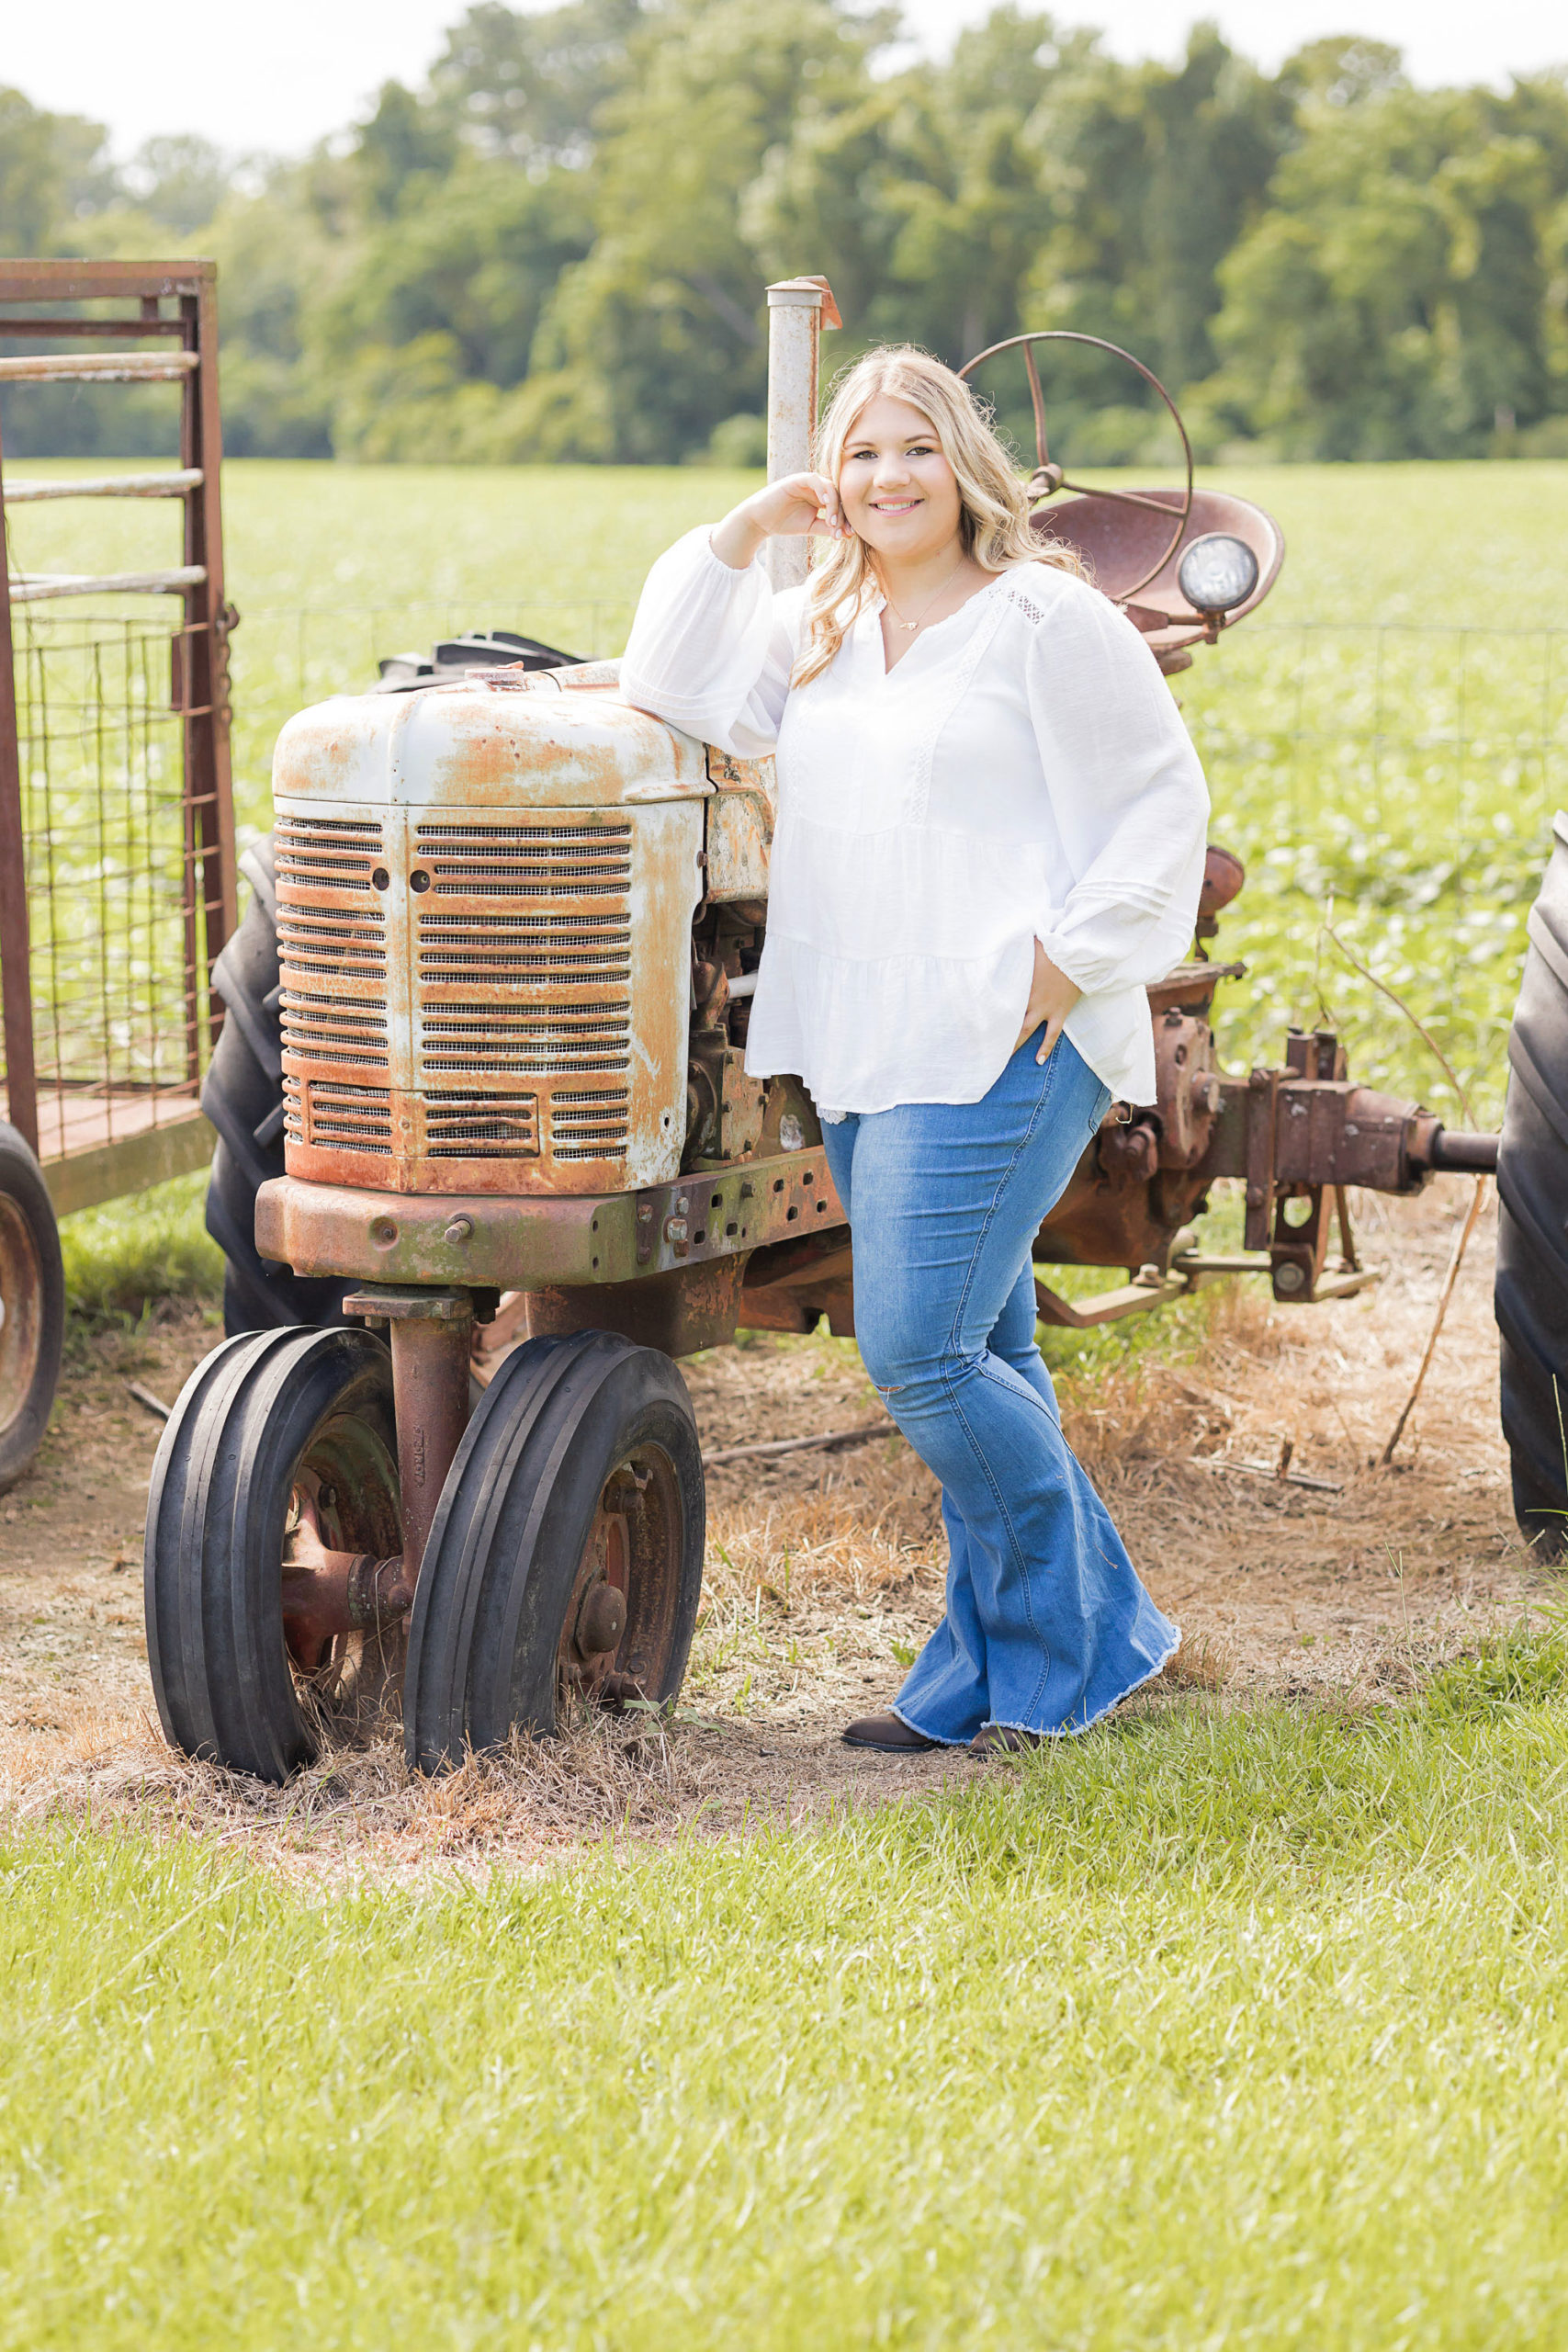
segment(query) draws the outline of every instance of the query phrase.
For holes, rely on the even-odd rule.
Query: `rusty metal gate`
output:
[[[177,468],[6,481],[0,452],[0,973],[4,1011],[3,1112],[40,1156],[58,1213],[86,1206],[204,1164],[213,1145],[197,1094],[222,1010],[210,996],[211,965],[234,925],[236,884],[230,766],[227,639],[235,617],[223,594],[215,277],[213,263],[0,262],[0,386],[169,383],[180,389]],[[31,574],[17,568],[7,508],[78,498],[179,501],[182,560],[145,571]],[[146,600],[173,597],[183,609],[173,626]]]

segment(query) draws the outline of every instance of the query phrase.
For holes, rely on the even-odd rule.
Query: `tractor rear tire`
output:
[[[1568,818],[1556,818],[1554,851],[1529,923],[1529,947],[1509,1039],[1510,1073],[1498,1159],[1499,1216],[1495,1304],[1501,1341],[1501,1418],[1511,1455],[1514,1506],[1518,1523],[1541,1560],[1568,1552]]]
[[[411,1770],[439,1770],[474,1751],[503,1746],[514,1733],[551,1736],[566,1703],[670,1705],[682,1684],[700,1599],[705,1524],[702,1454],[688,1392],[669,1357],[603,1331],[534,1339],[506,1357],[480,1398],[443,1491],[415,1591],[404,1690],[405,1747]]]
[[[273,842],[269,835],[240,861],[254,892],[246,913],[217,961],[213,982],[228,1011],[202,1087],[201,1106],[219,1136],[207,1197],[206,1227],[226,1259],[224,1327],[231,1335],[267,1329],[319,1328],[342,1324],[341,1301],[353,1285],[342,1280],[297,1277],[285,1266],[262,1260],[254,1241],[255,1198],[262,1182],[285,1174],[279,972]]]
[[[32,1464],[46,1432],[59,1379],[64,1334],[65,1290],[59,1234],[51,1200],[38,1159],[16,1127],[0,1120],[0,1493],[16,1484]]]
[[[397,1701],[406,1647],[406,1623],[335,1638],[306,1663],[291,1657],[284,1623],[284,1568],[292,1532],[307,1517],[327,1547],[390,1559],[402,1550],[390,1353],[383,1340],[358,1328],[311,1332],[269,1331],[231,1338],[197,1366],[175,1404],[156,1454],[150,1487],[144,1564],[148,1656],[161,1721],[169,1743],[187,1754],[279,1783],[327,1746],[372,1733]]]

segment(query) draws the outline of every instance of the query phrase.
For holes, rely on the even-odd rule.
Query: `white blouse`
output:
[[[1083,993],[1066,1023],[1066,1035],[1114,1096],[1139,1104],[1155,1100],[1154,1035],[1145,989],[1181,959],[1192,938],[1202,874],[1209,801],[1200,764],[1166,683],[1134,626],[1105,596],[1073,575],[1036,563],[1008,569],[917,639],[891,672],[886,666],[877,602],[859,615],[827,673],[792,689],[805,588],[774,594],[758,563],[735,570],[713,554],[706,527],[690,532],[652,566],[620,669],[624,697],[683,731],[749,759],[776,752],[778,795],[766,937],[748,1035],[748,1071],[800,1075],[826,1117],[918,1102],[967,1102],[984,1096],[1011,1057],[1031,990],[1034,939]]]

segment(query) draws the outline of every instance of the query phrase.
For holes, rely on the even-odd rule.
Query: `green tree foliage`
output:
[[[1201,447],[1306,457],[1439,456],[1568,445],[1568,81],[1559,73],[1491,89],[1414,90],[1395,49],[1354,34],[1310,43],[1269,77],[1200,23],[1176,64],[1116,61],[1095,34],[1020,4],[998,6],[941,61],[908,62],[896,8],[856,0],[577,0],[536,13],[479,0],[455,22],[423,86],[386,83],[356,128],[298,163],[227,159],[197,137],[161,139],[117,172],[98,127],[0,90],[0,248],[15,253],[210,251],[221,264],[227,441],[237,453],[469,460],[756,458],[765,384],[765,281],[808,268],[830,277],[846,320],[835,360],[884,338],[914,340],[955,362],[1028,326],[1103,335],[1134,352],[1178,393]],[[1046,360],[1054,448],[1076,463],[1150,458],[1172,446],[1156,401],[1136,378],[1098,355],[1058,345]],[[126,404],[39,401],[17,447],[104,447],[141,423]],[[999,360],[980,379],[1017,439],[1032,437],[1021,369]]]
[[[1495,434],[1530,427],[1568,403],[1562,367],[1561,243],[1568,206],[1568,88],[1558,76],[1520,85],[1506,98],[1485,90],[1416,93],[1390,75],[1366,85],[1333,85],[1301,107],[1298,140],[1273,178],[1269,205],[1220,267],[1225,300],[1214,331],[1227,364],[1209,394],[1242,427],[1269,435],[1286,455],[1351,459],[1483,454]]]
[[[97,210],[115,193],[115,180],[107,160],[104,128],[80,118],[36,110],[19,90],[0,86],[0,252],[45,255],[73,251],[73,235],[78,221]]]

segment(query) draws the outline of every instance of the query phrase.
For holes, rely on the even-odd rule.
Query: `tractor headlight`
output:
[[[1259,575],[1258,560],[1245,541],[1232,535],[1213,532],[1194,539],[1182,555],[1178,572],[1179,590],[1190,606],[1207,618],[1222,615],[1245,603],[1256,588]]]

